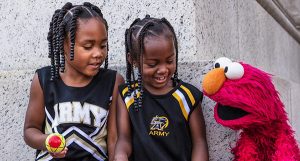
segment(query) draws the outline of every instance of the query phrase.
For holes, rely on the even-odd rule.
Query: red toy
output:
[[[227,58],[221,57],[215,63],[215,69],[206,74],[203,81],[203,90],[205,95],[217,102],[216,106],[214,108],[214,116],[217,122],[224,126],[237,130],[242,130],[240,137],[232,151],[235,156],[235,161],[300,161],[300,153],[299,148],[295,139],[293,131],[288,123],[288,119],[284,107],[274,86],[271,80],[271,76],[264,72],[247,64],[234,62]]]
[[[46,139],[45,144],[48,151],[52,153],[57,153],[62,151],[65,147],[65,140],[63,136],[61,134],[57,133],[53,133],[49,135],[48,136]]]

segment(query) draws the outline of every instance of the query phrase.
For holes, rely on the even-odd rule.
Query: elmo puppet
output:
[[[240,137],[232,151],[235,157],[234,161],[300,161],[300,153],[299,148],[295,139],[293,131],[288,123],[287,115],[284,109],[284,106],[271,80],[271,76],[267,73],[244,63],[233,62],[227,58],[224,57],[217,59],[214,65],[214,69],[207,73],[204,77],[203,83],[202,85],[204,94],[218,103],[214,108],[214,116],[217,122],[224,126],[228,127],[235,130],[241,130]]]

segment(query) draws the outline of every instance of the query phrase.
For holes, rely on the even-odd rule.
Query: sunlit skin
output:
[[[173,40],[171,38],[167,38],[162,36],[158,37],[146,37],[144,41],[144,52],[140,64],[142,64],[142,70],[143,84],[146,89],[153,94],[160,95],[168,93],[172,88],[172,82],[171,78],[174,74],[176,67],[176,54]]]
[[[102,21],[98,18],[93,18],[91,19],[79,19],[75,37],[74,60],[70,61],[70,40],[71,39],[67,38],[64,44],[66,62],[65,63],[65,73],[60,73],[61,77],[66,84],[72,86],[84,86],[88,84],[91,80],[93,76],[95,76],[98,72],[100,67],[103,63],[107,55],[107,32],[105,26]]]

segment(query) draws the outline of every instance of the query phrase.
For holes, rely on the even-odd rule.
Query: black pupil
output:
[[[219,62],[218,64],[217,62],[215,65],[215,68],[219,68],[220,66]]]
[[[224,74],[225,73],[228,71],[228,67],[226,66],[224,70]]]

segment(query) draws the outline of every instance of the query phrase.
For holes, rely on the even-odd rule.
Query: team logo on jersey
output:
[[[94,126],[95,127],[101,127],[105,124],[107,115],[107,110],[101,107],[92,104],[86,103],[86,102],[82,104],[79,102],[62,102],[64,103],[59,103],[54,105],[55,116],[52,124],[52,128],[64,123],[80,123]]]
[[[167,117],[163,116],[157,116],[156,114],[156,116],[152,118],[152,120],[150,124],[150,130],[149,135],[158,136],[168,136],[169,134],[170,133],[165,131],[165,130],[168,126],[169,125],[169,121]]]

